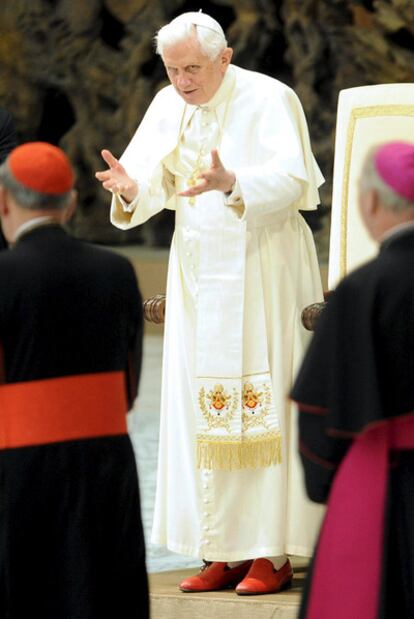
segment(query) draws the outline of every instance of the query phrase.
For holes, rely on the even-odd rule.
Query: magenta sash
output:
[[[414,449],[414,413],[371,425],[356,438],[337,472],[330,494],[326,516],[322,528],[315,559],[311,589],[306,617],[310,619],[375,619],[378,615],[379,596],[383,559],[383,537],[390,450]]]

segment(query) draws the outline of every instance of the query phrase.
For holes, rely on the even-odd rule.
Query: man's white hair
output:
[[[202,52],[211,60],[215,60],[219,55],[227,46],[227,41],[222,28],[219,23],[207,14],[200,12],[188,12],[180,15],[159,30],[155,37],[156,51],[162,58],[166,48],[192,37],[196,37],[200,45]]]
[[[72,199],[72,190],[62,194],[51,194],[43,193],[30,189],[26,187],[16,180],[8,164],[7,158],[0,166],[0,185],[8,190],[18,205],[22,208],[32,210],[40,210],[51,209],[62,210],[69,206]]]
[[[370,190],[375,190],[379,196],[382,206],[386,209],[398,213],[408,210],[414,209],[414,202],[404,197],[399,194],[385,182],[381,178],[377,171],[375,163],[375,155],[381,145],[371,149],[368,153],[362,168],[360,184],[361,191],[364,193]]]

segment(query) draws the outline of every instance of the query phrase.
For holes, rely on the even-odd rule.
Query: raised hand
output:
[[[138,184],[134,180],[130,178],[124,168],[116,158],[112,154],[109,150],[104,149],[101,152],[102,157],[109,167],[110,168],[104,171],[99,171],[95,173],[95,177],[102,182],[102,186],[107,190],[114,193],[119,193],[128,202],[132,202],[138,194],[139,188]]]
[[[191,197],[208,191],[215,190],[221,191],[227,193],[231,190],[235,182],[236,178],[234,173],[225,169],[219,157],[218,151],[215,149],[211,151],[211,167],[208,169],[201,172],[198,177],[201,181],[184,191],[178,193],[178,195],[185,197]]]

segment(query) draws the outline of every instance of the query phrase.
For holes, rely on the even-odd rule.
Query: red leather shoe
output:
[[[289,558],[279,570],[275,569],[271,560],[260,558],[254,561],[247,575],[236,587],[236,593],[239,595],[256,595],[274,593],[278,592],[290,586],[293,576],[293,570]]]
[[[206,563],[205,565],[197,575],[187,578],[180,583],[179,588],[184,592],[198,592],[215,591],[230,588],[234,588],[247,574],[252,564],[251,559],[233,568],[229,567],[226,562],[216,562]]]

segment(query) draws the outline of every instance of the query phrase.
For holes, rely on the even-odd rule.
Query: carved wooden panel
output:
[[[44,139],[61,145],[71,157],[77,169],[81,206],[72,225],[75,234],[92,240],[106,242],[139,242],[149,244],[168,245],[173,224],[171,213],[164,213],[141,228],[126,232],[115,229],[108,223],[108,196],[94,179],[94,170],[102,168],[99,151],[107,146],[117,155],[121,154],[156,91],[166,82],[161,60],[153,54],[152,36],[158,28],[182,11],[204,9],[221,22],[235,51],[235,62],[248,68],[263,71],[293,86],[301,98],[308,119],[314,150],[327,181],[322,191],[322,207],[318,215],[306,216],[315,230],[320,253],[327,252],[328,209],[330,204],[335,118],[338,93],[340,89],[358,85],[388,82],[414,82],[414,3],[410,0],[222,0],[197,2],[168,0],[3,0],[0,6],[0,103],[13,113],[22,140]]]

